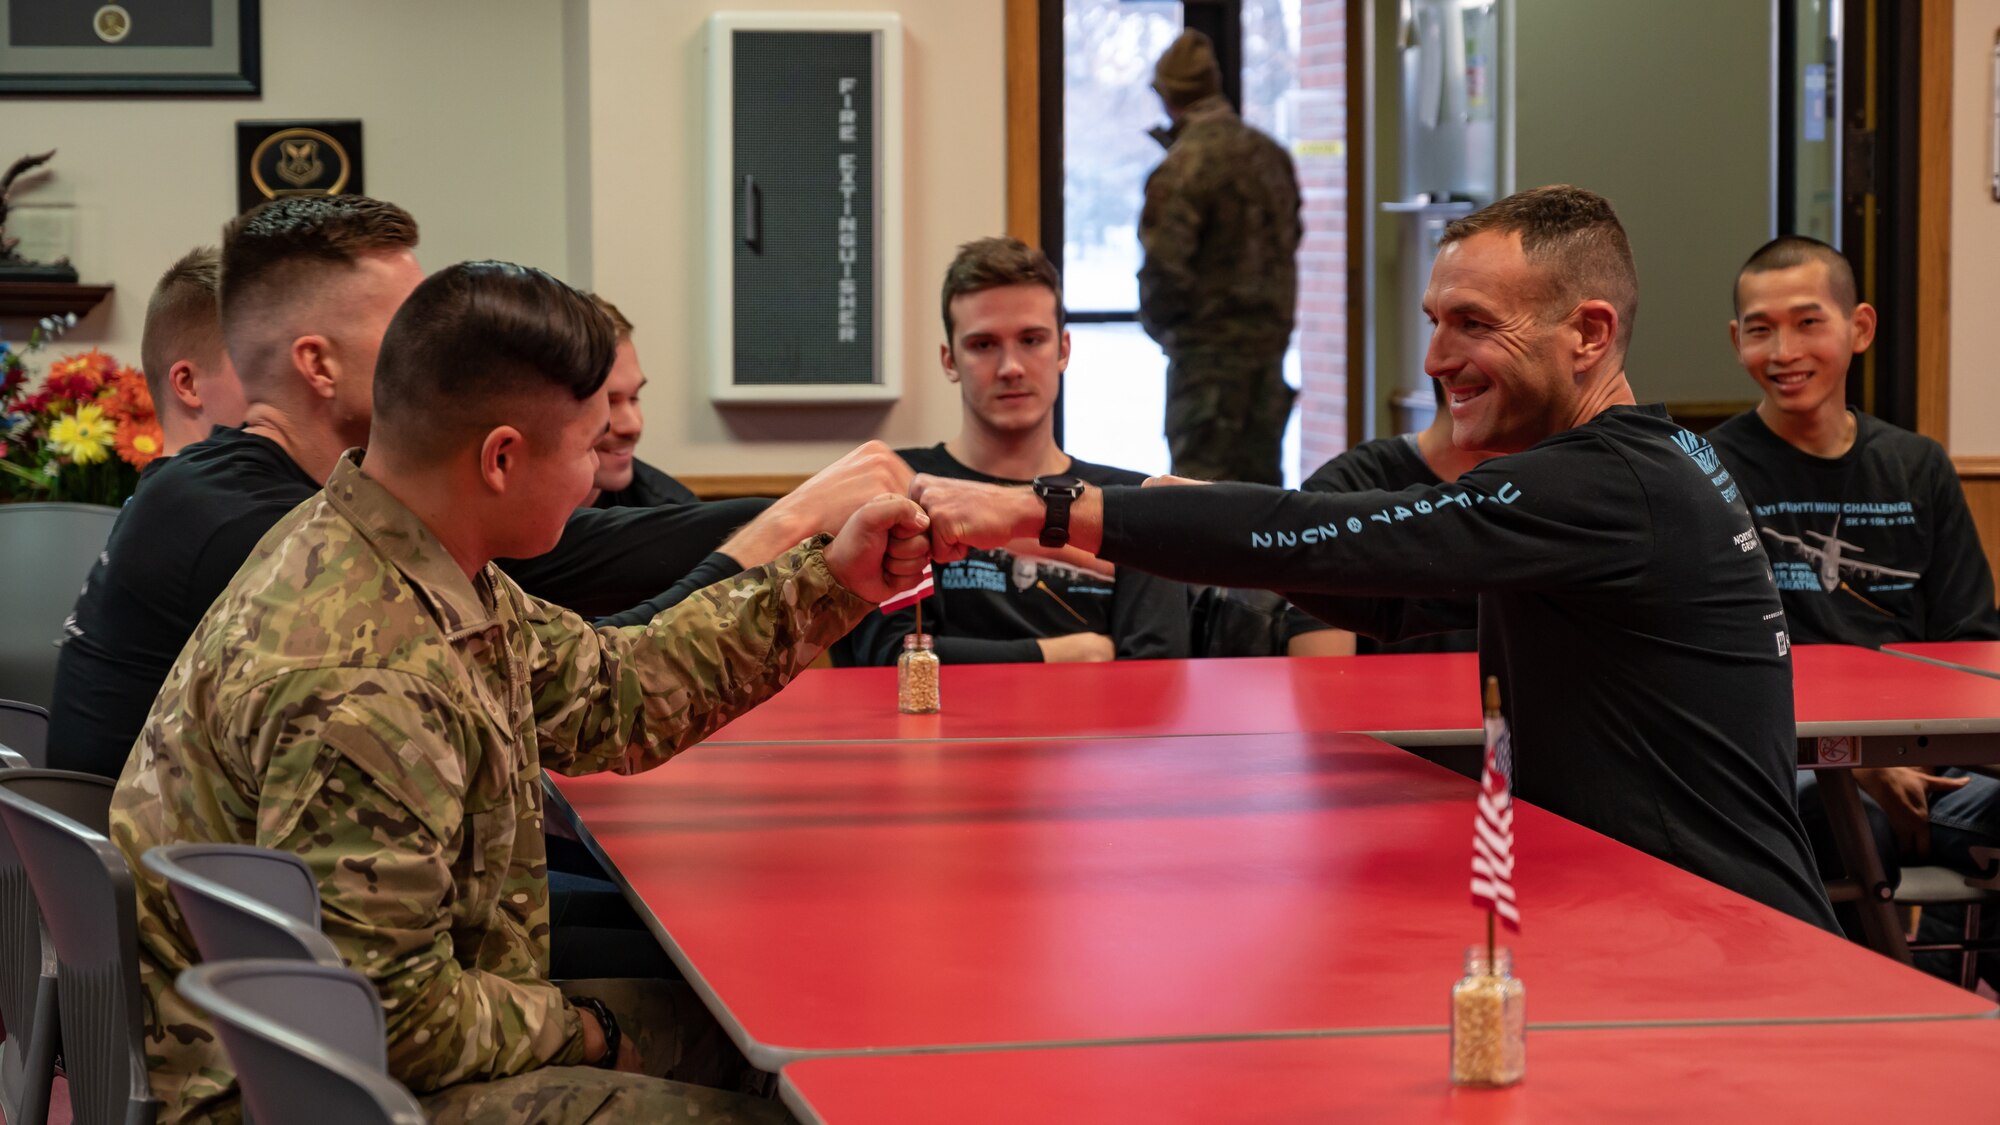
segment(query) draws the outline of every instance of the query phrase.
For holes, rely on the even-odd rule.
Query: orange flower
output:
[[[116,361],[94,348],[88,352],[64,357],[51,364],[45,386],[58,397],[80,403],[88,400],[99,391],[108,376],[117,370]]]
[[[119,423],[114,441],[114,447],[119,457],[135,468],[142,469],[152,461],[162,455],[164,448],[163,432],[157,421],[149,416],[142,420],[127,420]]]
[[[122,420],[145,421],[155,417],[155,409],[142,374],[131,367],[119,367],[111,374],[98,400],[112,418]]]

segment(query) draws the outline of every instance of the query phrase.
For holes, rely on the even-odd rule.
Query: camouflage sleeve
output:
[[[1139,237],[1144,255],[1138,274],[1140,322],[1150,337],[1170,348],[1176,330],[1194,314],[1199,280],[1194,264],[1201,240],[1202,212],[1184,177],[1179,175],[1171,155],[1148,177],[1139,227]]]
[[[256,844],[299,854],[318,877],[324,930],[348,964],[372,979],[384,1003],[390,1071],[418,1093],[581,1060],[580,1018],[550,983],[463,968],[454,954],[453,904],[493,893],[481,880],[504,880],[512,832],[511,809],[489,815],[467,807],[466,762],[480,760],[454,701],[425,680],[397,671],[345,668],[295,672],[262,685],[232,709],[229,736],[242,739],[253,763],[265,763],[258,798]]]
[[[530,599],[529,614],[534,641],[530,674],[543,766],[570,775],[610,770],[628,774],[655,767],[777,692],[875,606],[839,585],[828,569],[822,550],[830,538],[821,534],[770,562],[698,591],[642,626],[591,629],[578,615]]]

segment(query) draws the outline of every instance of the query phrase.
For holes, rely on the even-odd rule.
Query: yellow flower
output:
[[[50,427],[48,441],[51,448],[60,455],[68,457],[76,464],[89,464],[107,460],[115,434],[115,424],[104,416],[103,408],[93,405],[79,407],[75,413],[61,416]]]

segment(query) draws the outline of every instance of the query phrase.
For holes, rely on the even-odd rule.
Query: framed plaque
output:
[[[259,0],[0,0],[0,95],[97,94],[259,94],[261,85]]]
[[[303,121],[238,121],[236,142],[239,213],[273,198],[302,195],[365,194],[362,159],[362,123],[359,119]]]

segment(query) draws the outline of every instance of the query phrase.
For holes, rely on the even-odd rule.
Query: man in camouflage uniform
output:
[[[1279,144],[1242,121],[1221,95],[1220,72],[1208,37],[1193,29],[1182,34],[1157,61],[1154,85],[1173,121],[1168,154],[1147,180],[1139,234],[1145,257],[1138,274],[1141,324],[1169,357],[1165,432],[1171,449],[1174,475],[1199,479],[1281,484],[1280,445],[1295,393],[1283,378],[1282,365],[1294,322],[1297,287],[1296,253],[1301,241],[1300,198],[1291,158]]]
[[[196,959],[190,935],[165,886],[138,863],[147,848],[175,841],[257,844],[298,854],[318,877],[323,928],[349,965],[375,982],[385,1006],[389,1067],[438,1121],[579,1123],[618,1120],[787,1121],[777,1104],[659,1078],[686,1050],[637,1017],[659,1003],[626,1004],[622,1051],[607,1050],[606,1027],[552,985],[541,774],[651,769],[774,693],[883,597],[914,582],[928,552],[924,516],[908,499],[885,495],[863,506],[834,539],[821,535],[630,628],[592,628],[578,615],[527,595],[490,560],[546,550],[590,486],[605,420],[614,328],[586,297],[539,272],[499,263],[466,263],[419,285],[388,328],[376,370],[371,448],[342,455],[324,489],[272,528],[205,617],[171,672],[115,791],[110,832],[137,876],[149,1071],[167,1123],[240,1119],[231,1066],[206,1018],[173,989],[174,976]],[[635,982],[634,989],[572,989],[612,1003],[669,987]]]

